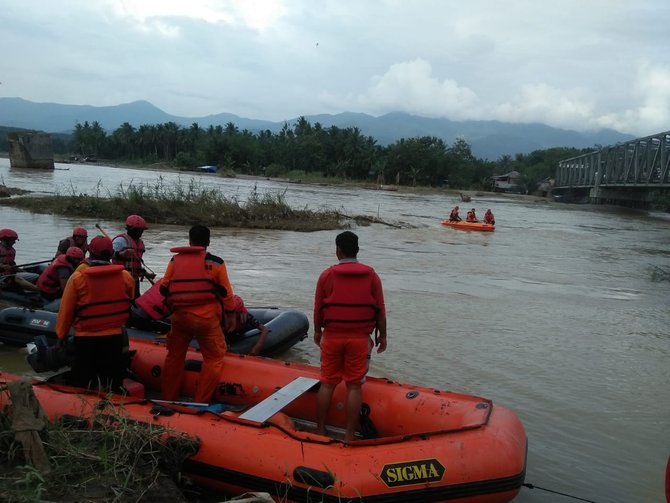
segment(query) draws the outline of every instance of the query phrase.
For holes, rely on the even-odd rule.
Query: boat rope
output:
[[[532,489],[537,489],[545,491],[563,496],[577,500],[589,503],[599,503],[589,499],[583,498],[569,494],[545,488],[529,483],[524,483],[523,486]]]

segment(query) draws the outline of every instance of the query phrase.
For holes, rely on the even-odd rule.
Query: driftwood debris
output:
[[[340,219],[355,221],[358,224],[380,224],[399,229],[408,228],[412,227],[408,224],[405,224],[401,222],[389,222],[373,216],[361,215],[350,215],[337,211],[336,213]]]
[[[15,433],[15,438],[22,446],[26,462],[32,465],[45,475],[51,468],[39,434],[46,426],[46,417],[34,393],[29,379],[16,380],[7,384],[12,403],[10,407],[11,428]]]

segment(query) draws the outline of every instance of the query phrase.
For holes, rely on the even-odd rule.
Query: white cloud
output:
[[[365,112],[377,115],[397,111],[455,120],[490,119],[544,123],[579,130],[608,126],[632,134],[648,134],[670,128],[669,93],[670,1],[640,0],[633,2],[566,0],[552,3],[511,0],[506,2],[442,0],[318,0],[69,0],[65,2],[30,0],[30,8],[19,2],[5,2],[0,10],[0,45],[3,49],[0,94],[38,101],[103,105],[145,99],[174,115],[192,116],[229,112],[252,118],[280,120],[316,113]]]
[[[172,35],[178,30],[175,26],[171,26],[167,19],[174,19],[185,18],[203,21],[214,24],[240,24],[261,31],[273,25],[285,10],[280,0],[248,0],[242,1],[226,0],[192,0],[188,1],[180,0],[108,0],[105,7],[122,19],[130,20],[143,29],[156,29],[160,33]],[[157,21],[158,17],[163,21]]]
[[[670,130],[670,66],[664,65],[654,65],[648,62],[643,62],[638,67],[634,89],[632,94],[639,102],[638,106],[626,109],[622,111],[606,114],[596,119],[598,125],[619,130],[632,130],[641,135],[650,135],[658,132]]]
[[[367,111],[371,113],[382,113],[395,110],[431,117],[447,117],[458,119],[470,115],[469,111],[477,102],[477,96],[470,89],[460,86],[455,81],[448,79],[441,80],[433,76],[431,64],[422,59],[393,64],[384,75],[374,77],[372,86],[361,94],[341,98],[331,94],[323,94],[324,101],[346,107],[351,110]]]
[[[557,127],[572,127],[576,124],[588,125],[594,106],[584,98],[582,92],[578,90],[564,90],[558,89],[544,83],[530,84],[522,86],[520,93],[513,101],[492,106],[492,115],[498,120],[510,122],[542,122]]]

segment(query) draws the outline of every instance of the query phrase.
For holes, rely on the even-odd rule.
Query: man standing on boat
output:
[[[357,430],[362,403],[362,386],[369,368],[369,359],[374,344],[378,347],[377,352],[382,353],[387,348],[387,334],[385,305],[381,280],[373,268],[358,261],[357,256],[359,249],[357,235],[350,231],[345,231],[336,237],[336,255],[339,262],[322,272],[316,285],[314,312],[314,341],[321,349],[321,382],[317,399],[317,434],[326,435],[326,418],[336,385],[344,379],[347,389],[345,442],[352,441]],[[375,343],[369,336],[376,328],[378,332]]]
[[[124,368],[123,350],[126,345],[124,330],[134,295],[134,279],[122,266],[109,264],[113,251],[111,240],[107,238],[94,238],[91,242],[91,254],[96,260],[90,262],[87,268],[75,271],[66,283],[58,313],[56,324],[56,334],[61,344],[66,342],[71,327],[74,326],[74,362],[72,366],[73,378],[76,384],[85,387],[120,390],[122,385]]]
[[[235,303],[224,260],[207,252],[210,241],[210,229],[201,225],[194,225],[189,232],[189,246],[172,248],[171,252],[176,253],[167,266],[165,275],[161,281],[161,292],[165,297],[167,306],[173,311],[170,330],[167,336],[167,353],[163,367],[161,387],[163,400],[178,400],[186,355],[191,340],[195,337],[199,344],[203,360],[194,400],[199,403],[209,403],[217,387],[223,365],[223,359],[227,348],[221,324],[222,319],[225,315],[226,328],[233,326]]]
[[[145,277],[152,283],[155,276],[154,272],[147,271],[144,266],[143,255],[145,251],[145,247],[141,237],[143,233],[147,228],[144,218],[138,215],[129,215],[126,220],[126,232],[118,235],[112,240],[114,251],[112,263],[123,265],[126,270],[131,274],[135,281],[135,295],[137,298],[140,294],[140,280]]]

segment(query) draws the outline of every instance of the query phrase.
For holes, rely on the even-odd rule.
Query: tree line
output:
[[[458,189],[490,189],[492,176],[515,170],[521,174],[520,190],[531,193],[541,180],[554,177],[558,160],[578,155],[593,149],[555,148],[535,151],[529,154],[505,155],[494,161],[475,158],[466,140],[458,139],[450,145],[440,138],[429,136],[401,139],[387,146],[378,145],[376,139],[365,135],[356,127],[341,128],[336,126],[324,127],[319,123],[312,124],[302,116],[292,127],[287,124],[277,133],[266,130],[255,133],[239,129],[234,123],[204,128],[195,123],[186,128],[173,122],[135,127],[126,122],[110,134],[96,121],[77,123],[69,140],[60,137],[53,140],[56,153],[64,149],[79,156],[94,156],[117,162],[153,163],[162,162],[185,168],[212,165],[237,173],[268,176],[299,175],[411,186],[447,186]]]

